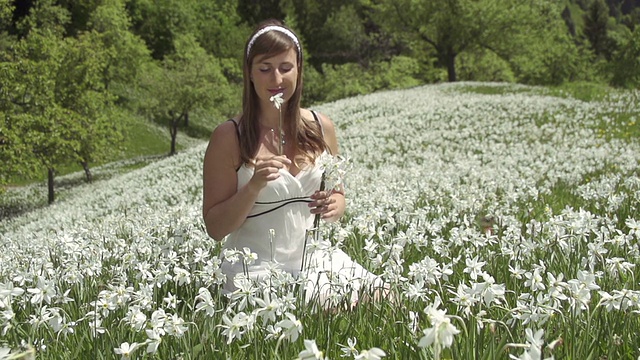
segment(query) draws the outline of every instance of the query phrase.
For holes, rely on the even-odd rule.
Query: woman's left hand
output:
[[[311,214],[320,214],[322,219],[330,219],[335,217],[339,215],[338,210],[336,199],[332,197],[333,194],[337,194],[332,191],[317,191],[309,197],[313,200],[313,201],[307,205],[311,208]]]

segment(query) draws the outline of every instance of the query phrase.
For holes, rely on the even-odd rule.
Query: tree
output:
[[[618,39],[619,44],[617,47],[618,50],[613,53],[611,65],[613,77],[611,81],[614,85],[629,88],[636,88],[640,87],[640,26],[636,26],[633,31],[628,30]]]
[[[23,100],[17,93],[21,84],[16,82],[17,68],[17,62],[10,61],[14,58],[6,52],[0,61],[0,193],[9,180],[10,176],[19,176],[33,173],[35,166],[33,157],[30,155],[28,146],[25,143],[26,138],[20,132],[21,127],[20,124],[15,124],[15,117],[18,113]]]
[[[168,125],[171,138],[170,155],[176,154],[176,142],[179,126],[193,110],[204,107],[221,98],[221,88],[225,89],[226,81],[215,58],[207,54],[195,39],[193,35],[178,36],[174,45],[176,52],[167,56],[159,65],[150,65],[142,81],[142,86],[146,94],[143,98],[143,103],[141,107],[147,115],[156,122]]]
[[[10,42],[11,44],[11,39],[8,33],[10,27],[12,15],[15,8],[11,0],[0,0],[0,52],[9,47]]]
[[[19,160],[38,164],[46,169],[48,181],[48,197],[49,203],[54,203],[54,179],[56,168],[60,165],[68,162],[73,148],[77,148],[79,144],[73,139],[72,130],[74,123],[74,118],[72,113],[62,108],[56,101],[56,77],[59,72],[63,51],[62,41],[59,37],[32,31],[27,38],[22,39],[17,47],[20,60],[15,68],[14,81],[14,92],[10,101],[20,106],[8,119],[9,127],[17,134],[25,138],[23,144],[28,150]]]
[[[6,56],[8,61],[3,67],[5,80],[3,86],[1,105],[5,115],[4,121],[7,131],[4,141],[7,150],[3,152],[10,163],[4,165],[15,174],[31,174],[39,168],[44,167],[47,171],[49,195],[49,203],[54,202],[54,178],[56,166],[68,161],[72,148],[77,146],[68,134],[73,124],[70,114],[56,102],[56,81],[64,51],[64,42],[62,38],[65,24],[69,18],[65,10],[53,4],[52,0],[43,0],[30,8],[30,13],[19,21],[18,28],[24,35]]]
[[[591,45],[592,50],[596,56],[604,57],[605,59],[610,60],[613,49],[612,48],[612,42],[609,36],[609,8],[603,0],[594,0],[584,17],[584,34]]]
[[[9,62],[3,68],[7,82],[2,91],[2,109],[5,114],[7,150],[4,155],[15,164],[10,166],[13,171],[43,168],[47,171],[49,204],[55,200],[54,179],[57,167],[76,161],[83,165],[90,180],[89,163],[106,156],[114,146],[104,146],[109,142],[122,136],[122,130],[106,117],[113,101],[105,86],[104,76],[109,49],[104,49],[98,38],[99,34],[95,32],[82,33],[78,38],[63,37],[64,21],[56,21],[65,18],[59,7],[44,0],[31,9],[32,13],[23,20],[23,25],[29,25],[28,32],[17,44]],[[21,162],[29,166],[17,166],[14,162]]]
[[[88,29],[95,32],[95,41],[100,44],[106,52],[104,74],[102,78],[106,89],[115,94],[120,102],[126,101],[128,89],[137,82],[143,64],[151,61],[150,52],[141,38],[130,31],[131,23],[122,0],[113,0],[97,7],[91,14],[87,25]]]
[[[107,90],[105,78],[108,59],[113,59],[112,49],[103,47],[100,40],[100,34],[94,31],[79,34],[78,38],[65,38],[65,50],[56,82],[56,103],[67,111],[73,119],[74,124],[70,129],[69,140],[77,145],[71,149],[75,160],[80,163],[84,170],[88,183],[92,180],[89,164],[106,159],[118,151],[118,144],[122,142],[124,125],[121,120],[110,118],[115,97]]]
[[[517,24],[507,35],[502,37],[497,35],[486,38],[481,47],[492,51],[509,64],[518,82],[540,85],[556,85],[565,81],[582,80],[589,79],[593,71],[589,65],[590,57],[582,53],[571,36],[565,22],[562,18],[562,5],[552,1],[539,1],[537,2],[519,2],[520,5],[501,18],[500,22]]]
[[[161,60],[167,55],[175,52],[174,45],[176,41],[176,37],[188,34],[195,34],[197,26],[197,6],[198,0],[132,0],[127,5],[132,18],[132,22],[134,33],[141,37],[145,42],[150,50],[154,59]]]
[[[252,26],[252,27],[256,25],[261,21],[268,19],[276,19],[283,20],[285,16],[285,13],[281,7],[281,0],[237,0],[237,12],[244,21]]]
[[[425,50],[434,52],[439,65],[447,68],[448,81],[457,81],[455,64],[456,58],[460,53],[489,42],[493,39],[508,37],[523,31],[516,22],[506,21],[518,10],[512,1],[502,0],[449,0],[427,1],[397,0],[399,1],[388,1],[372,2],[372,6],[376,11],[376,19],[388,32],[397,34],[401,41],[409,44],[415,54],[424,54]]]

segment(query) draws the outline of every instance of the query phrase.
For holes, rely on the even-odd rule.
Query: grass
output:
[[[121,174],[144,167],[167,156],[170,148],[169,130],[139,117],[133,117],[128,120],[130,124],[127,130],[120,154],[113,158],[90,166],[94,182],[104,181]],[[0,192],[0,218],[11,218],[48,205],[47,200],[47,175],[45,170],[32,177],[11,179],[10,184],[4,192]],[[86,179],[83,168],[78,164],[67,164],[58,168],[54,182],[56,201],[60,201],[73,192],[74,188],[86,184]],[[210,124],[196,119],[189,127],[180,129],[177,140],[177,150],[181,151],[207,138]]]
[[[122,150],[118,156],[109,159],[95,164],[90,164],[90,168],[94,168],[111,163],[115,163],[124,160],[145,157],[155,157],[168,154],[170,149],[170,139],[168,130],[138,117],[132,117],[129,121],[130,125],[126,131],[125,137],[125,141],[121,144]],[[47,177],[46,169],[43,169],[40,173],[32,177],[22,178],[12,178],[9,182],[10,186],[21,186],[46,181]],[[83,171],[81,164],[71,163],[58,167],[56,177]],[[177,145],[178,150],[183,150],[186,146],[179,138]]]

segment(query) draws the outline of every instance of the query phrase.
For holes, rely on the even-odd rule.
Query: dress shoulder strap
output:
[[[314,118],[318,124],[320,128],[322,136],[324,137],[324,129],[322,123],[319,116],[316,111],[312,110],[311,111],[311,112]]]
[[[233,123],[236,130],[236,134],[238,138],[239,141],[240,137],[240,131],[238,123],[233,119],[231,119],[227,120]]]
[[[238,124],[234,119],[230,119],[226,121],[229,121],[233,123],[236,130],[236,133],[239,144],[240,142],[240,129]],[[242,165],[241,165],[236,168],[236,172],[240,169]]]

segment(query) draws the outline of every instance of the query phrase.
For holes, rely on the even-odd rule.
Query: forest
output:
[[[209,0],[0,0],[0,190],[22,179],[47,174],[50,204],[55,201],[54,180],[60,169],[73,164],[85,170],[87,182],[92,180],[91,167],[125,157],[130,152],[124,140],[136,137],[136,124],[144,122],[160,125],[170,133],[169,154],[175,154],[178,132],[205,140],[215,125],[239,111],[241,103],[242,57],[245,41],[259,21],[270,18],[280,19],[300,35],[304,54],[304,106],[311,106],[362,94],[442,82],[469,81],[518,83],[530,85],[556,86],[568,83],[594,83],[609,87],[638,88],[640,81],[640,3],[636,0],[421,0]]]

